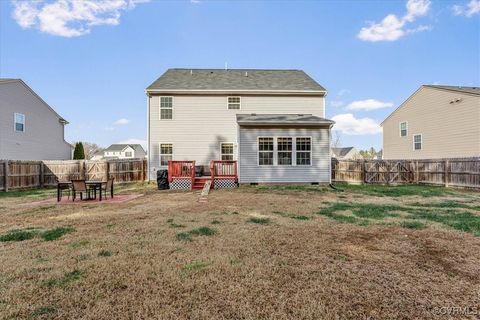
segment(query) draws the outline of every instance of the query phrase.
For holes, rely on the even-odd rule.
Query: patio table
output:
[[[99,199],[99,201],[102,201],[102,186],[108,182],[105,181],[87,181],[85,182],[87,186],[93,187],[94,193],[94,199],[96,199],[97,189],[98,188],[100,192]],[[62,191],[60,191],[67,188],[71,188],[72,182],[68,181],[60,181],[58,182],[57,183],[57,202],[61,202]]]

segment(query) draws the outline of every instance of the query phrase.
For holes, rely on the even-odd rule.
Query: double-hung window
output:
[[[233,143],[221,143],[221,160],[233,160],[234,158],[234,147]]]
[[[292,145],[293,145],[291,137],[281,137],[277,138],[277,161],[278,165],[292,165]]]
[[[14,115],[14,128],[15,132],[24,132],[25,130],[25,116],[24,114],[16,113]]]
[[[166,144],[162,143],[161,145],[160,143],[160,165],[163,166],[167,166],[169,161],[173,159],[173,145],[171,144]]]
[[[241,107],[241,98],[238,96],[229,96],[228,99],[228,109],[240,109]]]
[[[129,151],[125,152],[125,157],[130,158],[132,157],[132,152],[127,152]]]
[[[297,137],[296,140],[296,165],[311,165],[311,138],[309,137]]]
[[[272,137],[259,137],[258,140],[258,155],[259,165],[273,165],[274,163],[274,138]]]
[[[400,125],[400,136],[402,137],[406,137],[408,133],[408,126],[407,122],[401,122]]]
[[[163,120],[168,120],[173,119],[173,97],[167,97],[164,96],[160,97],[160,119]]]
[[[414,150],[421,150],[422,148],[422,135],[420,134],[417,134],[413,135],[413,138]]]

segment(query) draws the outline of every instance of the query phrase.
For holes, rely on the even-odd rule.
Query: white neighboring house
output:
[[[69,123],[54,111],[51,107],[20,79],[0,79],[0,159],[23,160],[69,160],[72,156],[72,146],[64,140],[64,126]]]
[[[158,169],[167,169],[170,160],[193,161],[204,168],[207,179],[211,160],[236,161],[239,183],[251,184],[262,183],[329,183],[331,178],[330,167],[330,130],[334,122],[325,118],[325,102],[326,90],[302,70],[216,69],[169,69],[146,89],[148,100],[148,120],[149,178],[154,179]]]
[[[363,157],[357,149],[353,147],[339,147],[335,148],[332,148],[332,158],[335,158],[341,160],[359,160],[363,159]]]
[[[112,144],[107,148],[103,151],[103,155],[101,158],[99,153],[96,153],[92,158],[92,160],[96,160],[105,159],[105,160],[112,159],[142,159],[146,157],[146,152],[140,144]]]

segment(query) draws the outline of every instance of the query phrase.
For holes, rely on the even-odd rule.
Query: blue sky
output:
[[[382,139],[378,124],[422,84],[439,84],[480,86],[480,0],[431,1],[427,0],[371,1],[218,1],[72,0],[48,0],[32,3],[21,1],[0,1],[0,77],[21,78],[71,123],[66,128],[66,139],[95,142],[102,146],[117,142],[146,140],[146,97],[143,90],[169,67],[223,68],[226,61],[230,68],[286,68],[303,69],[328,90],[327,103],[327,117],[335,119],[342,145],[363,148],[381,148]]]

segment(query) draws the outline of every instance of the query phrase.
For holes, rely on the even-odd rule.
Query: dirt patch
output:
[[[34,228],[44,230],[67,225],[75,230],[51,241],[35,237],[19,241],[0,242],[0,318],[104,319],[125,318],[190,319],[304,319],[337,318],[363,319],[436,318],[435,311],[442,307],[477,307],[480,282],[480,238],[442,226],[412,229],[393,224],[375,224],[363,225],[347,223],[316,214],[322,208],[336,202],[398,206],[424,200],[414,195],[402,197],[383,197],[316,190],[257,190],[247,187],[236,190],[212,191],[206,203],[198,203],[198,193],[186,192],[155,191],[151,186],[130,190],[146,195],[128,202],[111,205],[93,204],[74,206],[19,206],[19,199],[2,199],[0,235],[14,229]],[[472,206],[480,204],[479,198],[459,191],[440,200],[468,198]],[[181,233],[191,235],[186,242]]]

